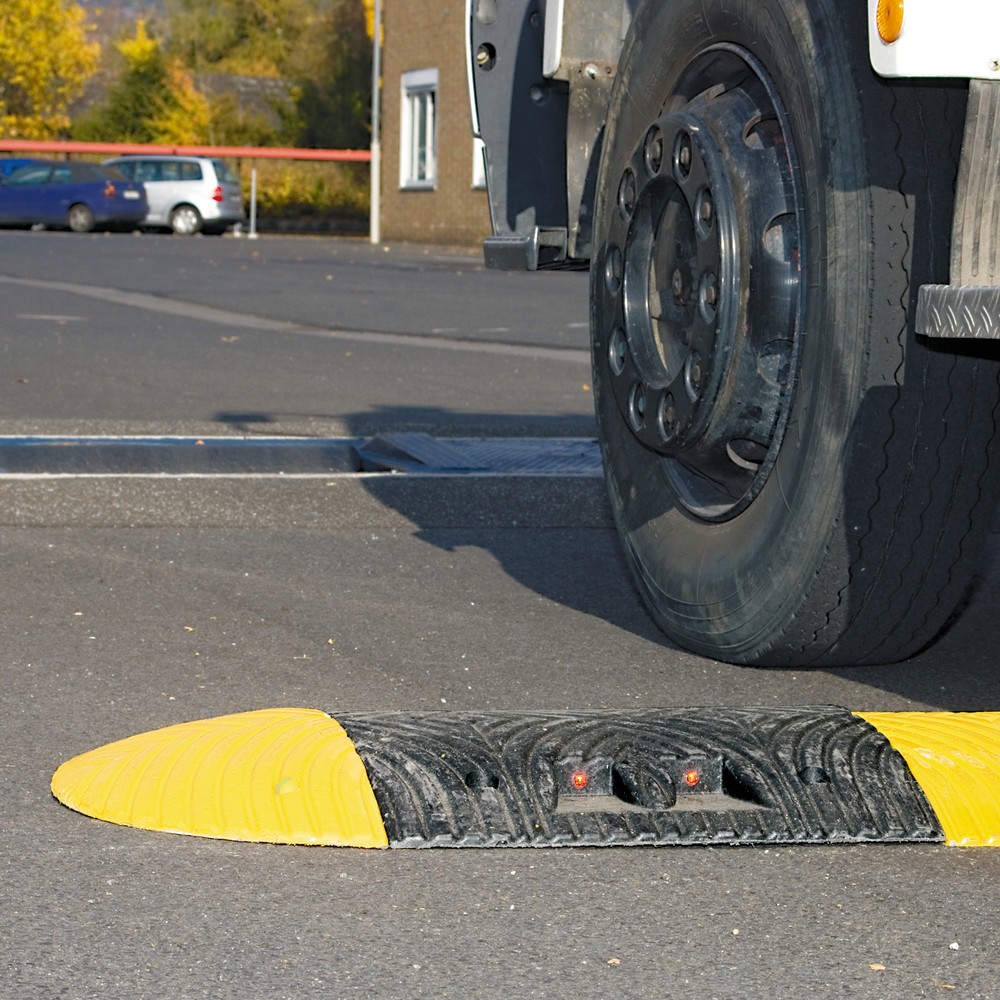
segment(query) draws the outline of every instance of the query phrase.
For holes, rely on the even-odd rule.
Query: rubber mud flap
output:
[[[454,847],[670,844],[845,843],[880,841],[942,841],[945,836],[932,808],[901,757],[882,734],[863,719],[839,708],[749,709],[708,709],[617,713],[446,713],[336,716],[364,762],[391,847]]]

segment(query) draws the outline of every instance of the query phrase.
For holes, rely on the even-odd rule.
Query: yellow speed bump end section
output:
[[[901,754],[937,816],[949,844],[960,846],[979,846],[1000,847],[1000,712],[953,713],[947,712],[896,712],[892,713],[856,713],[886,737],[893,748]]]
[[[388,843],[384,824],[362,761],[344,729],[326,713],[311,709],[283,708],[248,712],[176,725],[124,739],[73,758],[58,768],[51,781],[52,794],[68,807],[98,819],[143,829],[235,840],[289,844],[365,847],[387,847]]]

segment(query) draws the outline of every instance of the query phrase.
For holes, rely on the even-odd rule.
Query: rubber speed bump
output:
[[[1000,713],[862,713],[861,717],[880,730],[903,757],[928,799],[942,825],[947,842],[954,845],[1000,847]]]
[[[617,713],[447,713],[332,716],[309,709],[276,709],[178,725],[121,741],[69,760],[53,775],[52,792],[64,804],[93,817],[146,829],[250,841],[373,847],[425,847],[910,842],[1000,845],[1000,714],[856,714],[838,708],[794,709],[698,709]]]

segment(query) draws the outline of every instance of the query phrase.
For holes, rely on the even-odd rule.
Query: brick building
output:
[[[383,0],[382,113],[381,227],[382,239],[478,246],[491,230],[480,151],[471,134],[465,54],[465,0]]]

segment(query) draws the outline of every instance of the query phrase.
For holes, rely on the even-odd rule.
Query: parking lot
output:
[[[281,705],[345,712],[622,710],[642,707],[839,705],[852,710],[997,710],[1000,696],[991,621],[1000,588],[1000,551],[995,533],[967,612],[937,645],[905,665],[814,671],[735,668],[671,648],[643,612],[618,552],[600,477],[587,471],[419,476],[167,462],[145,451],[129,467],[74,464],[79,447],[59,446],[38,470],[0,475],[0,542],[8,603],[2,626],[3,799],[0,907],[4,994],[13,997],[714,997],[998,997],[1000,966],[993,932],[1000,903],[1000,852],[921,845],[385,851],[271,846],[152,833],[86,819],[55,802],[48,789],[53,770],[69,757],[127,735],[194,719]],[[447,438],[592,439],[586,275],[485,273],[474,252],[320,239],[4,233],[0,239],[1,437],[18,441],[26,436],[365,440],[401,432]]]

